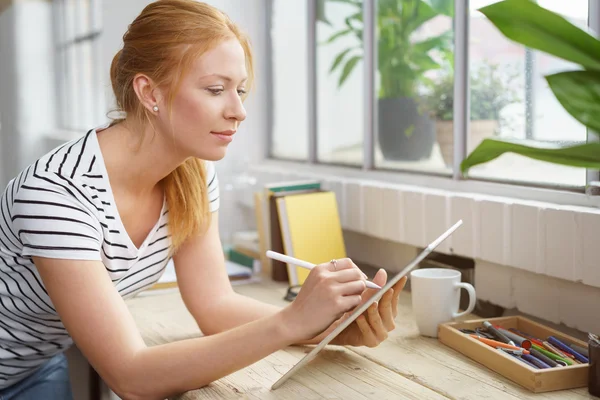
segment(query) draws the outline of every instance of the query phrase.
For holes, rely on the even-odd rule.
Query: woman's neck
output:
[[[129,193],[138,196],[152,193],[158,184],[186,159],[182,156],[178,156],[174,144],[165,140],[163,135],[154,132],[151,126],[140,128],[133,126],[126,121],[112,126],[103,130],[98,131],[98,139],[113,191]]]

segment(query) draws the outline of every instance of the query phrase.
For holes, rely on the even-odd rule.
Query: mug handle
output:
[[[472,312],[475,306],[476,300],[476,294],[475,289],[470,283],[461,282],[453,285],[460,290],[460,288],[466,289],[469,295],[469,304],[466,310],[462,312],[458,313],[454,313],[453,318],[457,318]]]

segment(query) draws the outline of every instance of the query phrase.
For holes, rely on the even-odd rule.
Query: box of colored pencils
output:
[[[537,393],[585,387],[588,385],[589,359],[587,343],[531,320],[520,316],[472,320],[442,324],[438,328],[438,338],[441,342],[533,392]]]

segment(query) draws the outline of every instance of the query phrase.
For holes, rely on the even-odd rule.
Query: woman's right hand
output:
[[[294,301],[282,311],[283,318],[286,330],[294,341],[303,341],[314,337],[329,327],[334,321],[338,319],[345,313],[353,309],[361,303],[361,293],[366,289],[366,275],[348,258],[338,259],[335,265],[331,262],[320,264],[312,269]]]

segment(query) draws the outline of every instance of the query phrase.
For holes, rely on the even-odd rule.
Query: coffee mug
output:
[[[431,337],[437,337],[438,325],[472,312],[475,306],[476,298],[475,288],[470,284],[461,282],[461,272],[452,269],[438,268],[425,268],[413,271],[410,275],[411,281],[411,288],[412,306],[418,329],[421,335]],[[469,295],[469,306],[464,312],[458,312],[460,299],[460,288],[466,289]]]

